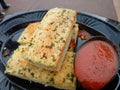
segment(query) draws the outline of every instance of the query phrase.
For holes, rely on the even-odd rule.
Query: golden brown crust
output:
[[[31,37],[33,34],[37,29],[37,28],[40,24],[40,22],[33,22],[35,23],[30,23],[25,29],[19,38],[18,41],[20,44],[25,44],[30,42],[31,38]]]

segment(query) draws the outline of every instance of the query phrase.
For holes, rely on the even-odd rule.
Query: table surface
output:
[[[115,9],[118,20],[120,23],[120,0],[113,0],[113,4]]]
[[[78,11],[79,12],[85,12],[94,14],[105,17],[115,20],[120,21],[120,14],[118,10],[120,10],[120,4],[118,4],[119,0],[5,0],[7,4],[8,3],[11,4],[10,10],[9,8],[6,12],[5,10],[6,15],[8,14],[12,14],[16,12],[26,11],[33,10],[39,10],[48,9],[56,7],[61,7],[73,9]],[[0,9],[1,10],[2,10],[1,6]]]

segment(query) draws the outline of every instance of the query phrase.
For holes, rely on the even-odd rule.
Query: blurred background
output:
[[[56,7],[61,7],[73,9],[77,10],[79,12],[86,12],[94,14],[105,17],[115,20],[120,21],[120,0],[6,0],[4,1],[8,4],[11,4],[11,7],[7,10],[5,11],[6,15],[10,14],[14,14],[15,12],[19,12],[33,10],[39,10],[48,9]],[[2,11],[2,9],[0,6],[0,11]]]

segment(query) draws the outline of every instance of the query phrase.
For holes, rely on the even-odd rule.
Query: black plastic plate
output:
[[[9,41],[11,40],[16,42],[19,37],[29,23],[34,22],[40,21],[43,17],[47,11],[48,10],[45,10],[41,11],[31,11],[16,13],[12,15],[8,15],[0,24],[0,90],[16,90],[16,88],[19,90],[37,90],[41,89],[50,90],[58,90],[52,87],[44,87],[44,85],[43,85],[25,80],[15,77],[7,75],[4,74],[5,66],[7,61],[10,57],[11,54],[12,56],[12,52],[15,48],[13,44]],[[106,18],[108,20],[106,21],[101,20],[96,17],[95,17],[90,14],[82,13],[78,13],[77,18],[77,22],[80,23],[81,23],[95,30],[90,30],[86,28],[85,29],[86,31],[90,33],[94,36],[95,35],[105,36],[105,37],[113,42],[118,49],[120,46],[120,30],[116,27],[110,23],[109,22],[110,20]],[[109,85],[102,89],[103,90],[120,90],[120,68],[119,71],[116,76],[115,78]],[[81,45],[82,42],[85,42],[79,38],[78,37],[77,43],[77,47]],[[3,54],[7,51],[11,52],[9,56],[4,57]],[[82,88],[77,82],[77,90],[82,90]],[[119,51],[119,56],[120,54],[120,49]]]

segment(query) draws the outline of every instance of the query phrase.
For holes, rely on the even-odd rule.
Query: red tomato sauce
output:
[[[75,63],[75,74],[78,80],[83,87],[88,90],[98,90],[102,88],[111,81],[111,80],[115,75],[118,68],[118,58],[117,53],[112,46],[108,43],[104,41],[98,40],[94,40],[96,41],[90,41],[82,46],[79,50],[76,56]]]
[[[86,32],[88,31],[82,30],[79,29],[78,32],[78,38],[79,36],[82,40],[86,40],[90,38],[91,37],[90,33]]]

